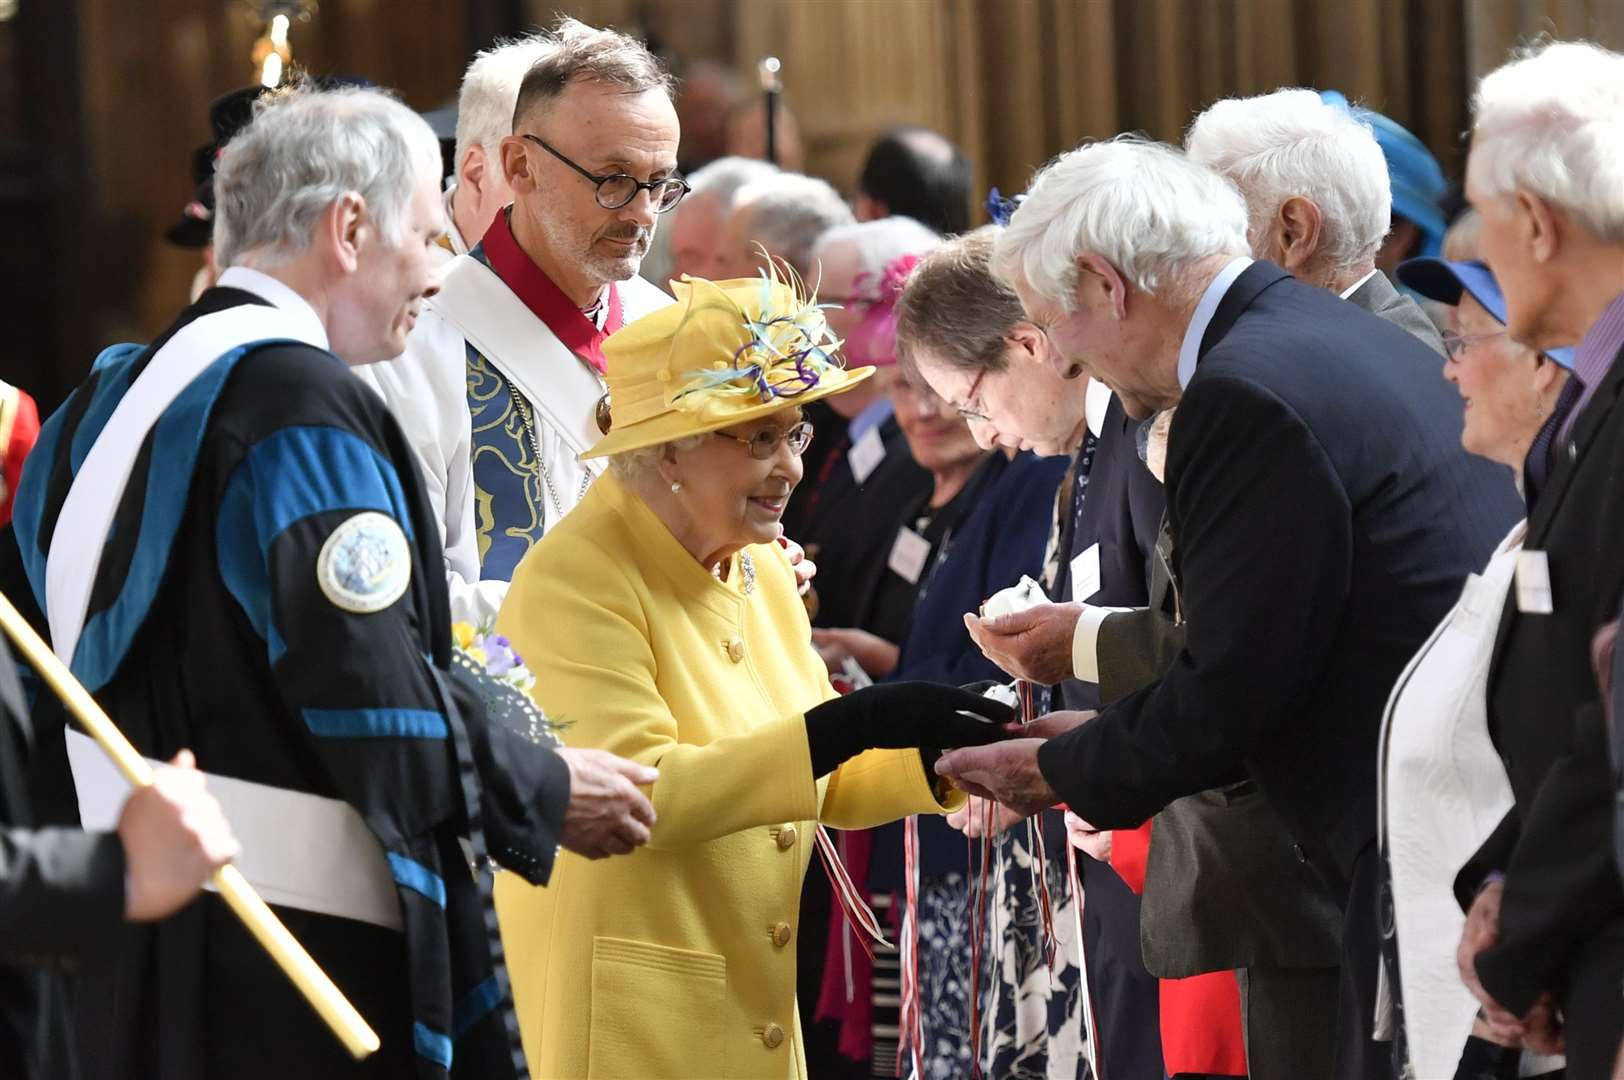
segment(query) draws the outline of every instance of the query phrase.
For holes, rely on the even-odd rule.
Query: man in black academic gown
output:
[[[21,483],[14,520],[22,561],[51,631],[51,644],[149,758],[191,747],[244,844],[240,868],[381,1036],[381,1051],[354,1063],[213,894],[150,931],[126,934],[112,970],[80,980],[77,1047],[86,1077],[521,1077],[525,1072],[490,896],[490,860],[542,884],[560,843],[591,857],[627,852],[647,840],[653,807],[635,785],[652,783],[656,772],[599,752],[555,751],[487,718],[487,697],[454,666],[440,535],[405,437],[380,398],[346,369],[399,354],[423,298],[434,291],[430,250],[443,229],[437,142],[425,123],[396,101],[372,90],[350,90],[270,98],[218,162],[215,246],[222,277],[151,346],[115,346],[45,428]],[[117,782],[72,729],[66,744],[85,826],[117,804]]]

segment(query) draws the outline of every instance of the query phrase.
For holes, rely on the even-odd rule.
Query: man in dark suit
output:
[[[1146,871],[1141,931],[1145,961],[1157,975],[1174,978],[1233,968],[1239,972],[1251,1080],[1327,1075],[1339,988],[1340,910],[1314,871],[1303,862],[1284,823],[1251,781],[1177,800],[1157,815]],[[1443,341],[1423,311],[1376,270],[1374,259],[1388,227],[1391,205],[1387,163],[1369,127],[1309,90],[1283,90],[1271,94],[1220,101],[1197,118],[1186,139],[1187,154],[1235,183],[1247,205],[1252,252],[1400,327],[1442,357]],[[1041,665],[1045,649],[1098,685],[1099,701],[1111,703],[1162,677],[1184,643],[1184,626],[1177,584],[1173,579],[1174,545],[1164,519],[1150,564],[1150,605],[1127,609],[1108,607],[1112,599],[1040,608],[980,625],[984,647],[1022,674]],[[1146,438],[1149,468],[1160,477],[1170,413],[1162,414]],[[1066,701],[1064,708],[1095,708]]]
[[[937,769],[1021,811],[1062,799],[1097,828],[1134,826],[1177,798],[1250,779],[1256,783],[1343,908],[1343,986],[1337,1026],[1335,1076],[1390,1076],[1385,1052],[1371,1043],[1377,962],[1375,815],[1375,753],[1380,710],[1393,680],[1515,517],[1499,479],[1472,467],[1459,445],[1459,415],[1425,345],[1386,322],[1246,255],[1248,215],[1239,195],[1217,175],[1163,145],[1121,140],[1074,150],[1041,173],[999,246],[999,270],[1013,281],[1032,319],[1049,328],[1069,374],[1089,373],[1110,385],[1135,417],[1178,406],[1168,440],[1166,479],[1169,525],[1178,542],[1171,572],[1180,583],[1187,638],[1166,675],[1083,723],[1086,713],[1050,719],[1040,731],[1057,736],[944,755]]]
[[[1488,721],[1515,795],[1515,806],[1457,878],[1457,894],[1469,912],[1459,954],[1463,976],[1498,1028],[1523,1033],[1529,1045],[1549,1049],[1564,1026],[1570,1075],[1607,1076],[1624,1031],[1624,895],[1614,858],[1615,783],[1589,648],[1596,630],[1617,616],[1624,587],[1624,504],[1618,481],[1624,466],[1624,259],[1624,160],[1618,152],[1618,87],[1624,84],[1624,57],[1587,44],[1554,43],[1488,74],[1480,83],[1466,193],[1482,219],[1482,254],[1505,290],[1510,336],[1533,349],[1577,344],[1574,374],[1584,390],[1556,426],[1554,438],[1530,454],[1529,475],[1546,474],[1532,507],[1517,576],[1502,619],[1487,682]]]
[[[61,976],[111,960],[125,921],[151,921],[167,917],[194,899],[213,872],[232,858],[237,850],[230,828],[185,751],[156,776],[154,785],[131,794],[121,813],[116,832],[99,833],[70,828],[37,828],[29,797],[29,761],[34,735],[15,666],[5,645],[0,644],[0,1076],[58,1078],[73,1075],[67,1045]]]

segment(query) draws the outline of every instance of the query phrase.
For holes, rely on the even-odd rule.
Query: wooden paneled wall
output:
[[[111,301],[97,316],[112,335],[138,338],[159,330],[185,300],[197,257],[163,243],[161,234],[192,196],[191,150],[210,140],[207,107],[217,95],[255,81],[249,51],[263,27],[238,0],[153,0],[135,5],[121,0],[81,0],[81,65],[98,247],[106,257],[97,261],[109,277],[91,294]],[[466,4],[455,0],[321,0],[314,19],[294,24],[290,36],[296,63],[312,72],[359,75],[396,89],[410,105],[422,109],[436,107],[454,94],[467,59]]]
[[[1473,78],[1503,61],[1511,45],[1534,36],[1587,37],[1624,49],[1624,0],[927,0],[575,0],[528,0],[531,19],[544,22],[558,6],[587,21],[649,31],[681,59],[720,58],[749,71],[763,54],[782,58],[787,99],[803,126],[810,170],[850,191],[869,140],[892,124],[905,121],[938,128],[965,148],[975,163],[977,192],[994,183],[1007,191],[1022,189],[1035,166],[1080,141],[1138,129],[1160,139],[1178,140],[1196,112],[1216,98],[1295,85],[1337,89],[1398,119],[1428,143],[1450,172],[1458,172]]]
[[[1333,86],[1392,115],[1423,137],[1452,171],[1458,167],[1472,78],[1502,61],[1510,45],[1538,34],[1590,38],[1624,49],[1623,0],[321,0],[315,20],[292,28],[296,60],[313,71],[358,74],[397,89],[414,108],[432,108],[452,97],[479,32],[551,21],[556,11],[650,35],[677,60],[717,59],[750,71],[763,54],[782,58],[787,99],[801,121],[809,169],[850,191],[869,142],[892,123],[920,123],[940,130],[963,146],[974,161],[976,189],[1020,190],[1040,163],[1085,139],[1133,129],[1176,140],[1196,111],[1216,97],[1290,85]],[[0,361],[0,374],[32,388],[49,406],[78,381],[97,348],[112,341],[149,338],[185,299],[196,256],[164,245],[160,234],[190,197],[189,153],[209,137],[205,109],[215,95],[250,82],[249,49],[260,28],[238,0],[22,0],[23,16],[0,37],[0,142],[10,139],[31,180],[0,202],[0,223],[37,241],[38,280],[13,291],[49,324]],[[20,248],[6,267],[27,265]]]

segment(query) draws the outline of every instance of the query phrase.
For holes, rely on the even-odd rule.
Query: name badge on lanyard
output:
[[[1529,614],[1553,614],[1552,592],[1547,552],[1535,550],[1522,550],[1517,556],[1514,578],[1517,607],[1519,612]]]
[[[904,526],[898,532],[888,559],[887,567],[912,585],[918,584],[928,562],[932,546],[926,538],[912,528]]]
[[[848,463],[858,484],[863,484],[885,458],[885,445],[877,427],[872,427],[854,443],[848,452]]]
[[[1099,543],[1095,543],[1071,561],[1070,572],[1071,600],[1076,601],[1086,601],[1100,590],[1102,583],[1102,576]]]

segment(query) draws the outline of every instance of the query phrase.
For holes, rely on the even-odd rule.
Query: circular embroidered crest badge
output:
[[[361,614],[377,612],[390,606],[403,595],[410,581],[411,555],[407,540],[400,526],[389,516],[376,512],[364,512],[350,517],[333,531],[323,545],[317,560],[317,577],[321,590],[331,603],[343,610]]]

